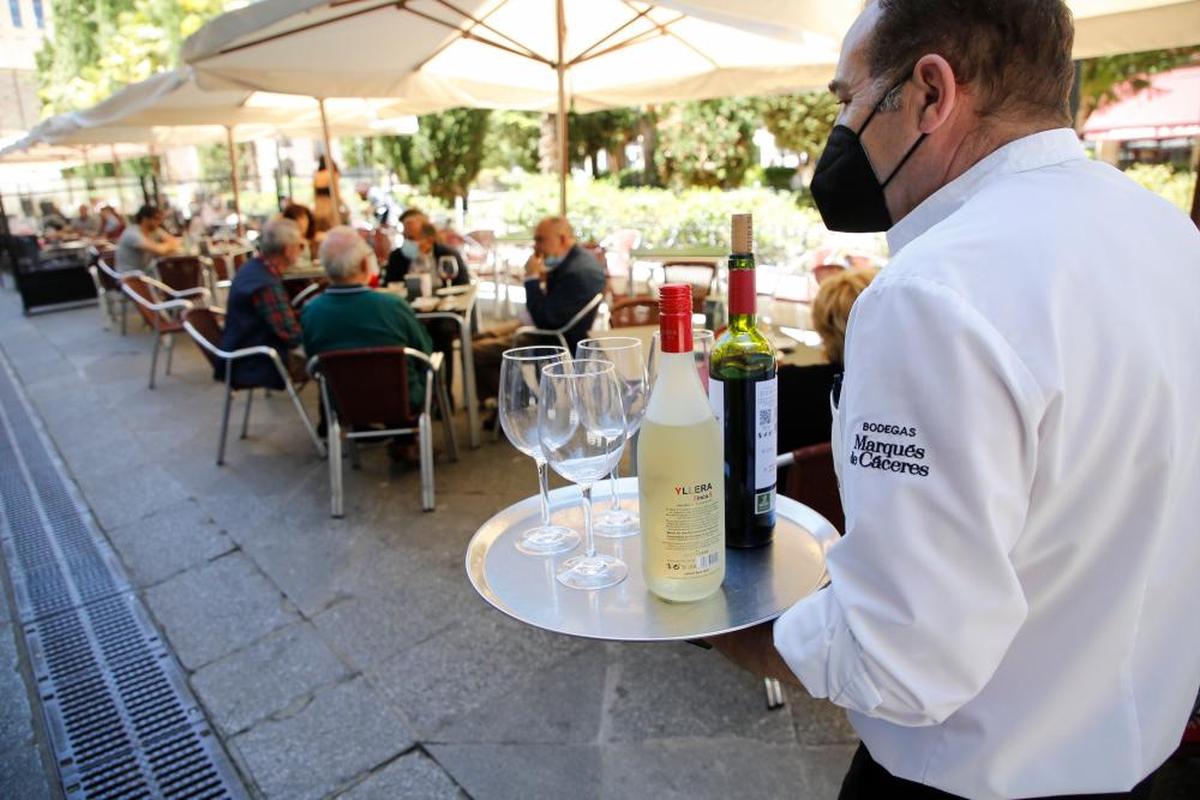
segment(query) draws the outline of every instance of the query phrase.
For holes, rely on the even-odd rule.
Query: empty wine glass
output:
[[[703,386],[707,394],[709,379],[709,364],[715,338],[713,331],[705,329],[693,329],[693,353],[695,357],[696,366]],[[652,336],[651,348],[647,364],[648,384],[648,394],[654,383],[658,360],[661,356],[660,332],[655,331]]]
[[[541,374],[547,366],[569,360],[569,354],[565,348],[558,346],[534,346],[508,350],[503,353],[500,380],[499,415],[500,424],[510,442],[521,452],[534,459],[537,466],[541,507],[541,520],[539,525],[524,532],[517,540],[516,549],[530,555],[552,555],[573,550],[580,542],[580,535],[571,528],[551,523],[548,493],[548,470],[538,433],[538,410],[541,400]]]
[[[452,255],[444,255],[439,257],[437,261],[438,273],[442,280],[443,286],[450,286],[459,272],[459,267],[457,258]]]
[[[576,349],[576,358],[608,361],[614,365],[617,380],[620,385],[629,441],[639,430],[644,413],[647,396],[646,366],[644,360],[641,340],[633,337],[616,336],[581,340]],[[619,538],[636,535],[639,530],[639,519],[636,513],[622,508],[617,490],[619,459],[610,476],[611,507],[599,514],[595,522],[597,536],[609,538]]]
[[[626,424],[620,386],[612,362],[593,360],[577,360],[550,364],[541,371],[541,402],[538,409],[538,430],[543,452],[555,472],[580,486],[585,526],[586,553],[565,560],[556,577],[565,586],[577,589],[599,589],[619,583],[628,573],[627,565],[615,556],[596,553],[592,519],[591,494],[594,483],[610,473],[615,462],[620,458],[626,439]]]

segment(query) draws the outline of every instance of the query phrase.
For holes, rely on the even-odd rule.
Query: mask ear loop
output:
[[[898,88],[908,82],[911,77],[905,77],[889,89],[878,102],[867,119],[856,134],[860,141],[861,147],[861,136],[879,111],[885,100]],[[923,133],[909,150],[892,172],[880,185],[881,190],[885,189],[917,150],[928,134]]]
[[[881,183],[881,190],[886,188],[907,162],[915,153],[919,147],[929,134],[923,133],[916,142],[909,150],[886,180]]]

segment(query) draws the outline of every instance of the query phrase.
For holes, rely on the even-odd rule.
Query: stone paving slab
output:
[[[191,676],[192,686],[214,721],[226,735],[233,735],[274,714],[323,687],[349,679],[353,673],[332,653],[310,623],[301,622],[273,632],[246,648],[201,668]]]
[[[533,671],[496,698],[459,717],[432,737],[437,743],[470,744],[484,743],[507,744],[594,744],[602,739],[608,698],[611,693],[609,675],[619,673],[619,666],[612,664],[610,657],[613,645],[592,645],[545,668]]]
[[[287,716],[263,722],[231,740],[232,746],[268,800],[317,800],[353,782],[357,776],[378,767],[411,747],[416,742],[412,732],[363,678],[356,679],[321,690],[305,705]]]
[[[413,721],[414,727],[423,738],[436,740],[439,730],[456,718],[492,699],[509,693],[514,686],[568,656],[590,647],[602,654],[602,648],[595,644],[530,628],[488,609],[403,651],[368,674],[394,704]]]
[[[854,749],[848,746],[801,754],[793,747],[735,739],[705,738],[680,741],[633,743],[605,748],[603,759],[603,790],[599,795],[603,800],[652,796],[657,800],[690,800],[697,797],[735,797],[741,800],[776,800],[780,798],[835,798]],[[813,762],[828,763],[831,769],[813,769],[809,764]]]
[[[225,532],[216,526],[215,521],[191,498],[142,519],[109,530],[109,536],[137,587],[146,587],[159,583],[181,572],[208,562],[233,550],[235,545]]]
[[[338,796],[339,800],[426,800],[465,800],[467,796],[438,764],[422,752],[413,752],[403,756],[368,777],[349,791]]]
[[[610,736],[612,741],[633,741],[679,737],[735,737],[766,742],[792,743],[795,736],[792,719],[786,710],[767,711],[762,680],[732,666],[718,653],[680,643],[632,645],[619,647],[619,676],[616,682],[611,711]]]
[[[598,800],[602,795],[602,748],[597,745],[514,745],[479,744],[475,745],[429,745],[430,753],[466,792],[473,800]],[[655,787],[642,787],[639,792],[620,794],[621,799],[659,797]]]
[[[235,552],[182,574],[148,589],[145,596],[150,609],[164,630],[181,663],[191,671],[249,645],[263,636],[296,620],[297,615],[285,598],[254,566],[241,552]]]

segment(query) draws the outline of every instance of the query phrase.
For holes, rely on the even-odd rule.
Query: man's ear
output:
[[[913,82],[917,91],[918,103],[918,126],[922,133],[929,134],[934,132],[950,118],[960,99],[953,69],[947,60],[941,56],[932,54],[924,56],[917,62],[913,72]]]

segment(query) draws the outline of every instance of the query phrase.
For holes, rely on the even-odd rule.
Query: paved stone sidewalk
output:
[[[23,319],[11,291],[0,293],[0,344],[131,577],[190,677],[190,683],[254,794],[269,798],[479,798],[834,798],[856,741],[840,710],[793,691],[785,710],[766,712],[761,683],[710,652],[684,645],[631,646],[580,641],[531,629],[490,610],[472,591],[462,568],[466,542],[481,520],[535,488],[533,465],[502,441],[471,451],[460,429],[461,461],[437,465],[437,512],[421,513],[416,469],[393,467],[379,448],[365,450],[362,471],[346,470],[346,519],[328,518],[327,465],[315,456],[284,396],[256,401],[248,441],[231,437],[225,468],[214,466],[221,393],[190,341],[179,340],[173,374],[146,390],[150,337],[102,331],[95,308]],[[16,653],[4,615],[0,620],[0,796],[46,797],[28,724],[9,727],[10,718],[28,716],[28,709],[6,705]],[[1184,774],[1180,798],[1200,796]]]
[[[471,451],[460,428],[461,461],[437,463],[437,512],[421,512],[417,470],[392,466],[380,448],[365,449],[362,471],[346,470],[346,519],[328,516],[327,466],[312,450],[284,396],[255,400],[249,440],[231,438],[225,468],[214,466],[221,393],[191,342],[178,341],[173,374],[147,390],[150,336],[102,331],[95,308],[23,318],[12,293],[0,293],[0,344],[92,509],[183,666],[197,695],[253,792],[267,798],[610,798],[647,797],[834,798],[855,737],[836,708],[795,694],[785,710],[766,712],[760,682],[711,653],[687,645],[623,646],[583,641],[530,629],[491,610],[473,593],[462,567],[467,540],[481,521],[536,487],[533,464],[502,441]]]

